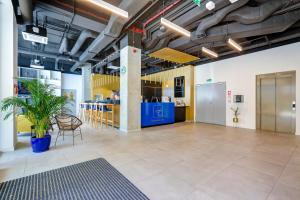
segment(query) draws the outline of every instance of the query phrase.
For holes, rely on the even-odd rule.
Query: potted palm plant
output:
[[[2,100],[0,107],[0,112],[6,112],[3,119],[7,119],[11,114],[17,114],[22,110],[23,115],[34,125],[35,131],[35,135],[31,139],[31,143],[33,152],[43,152],[48,150],[51,142],[51,137],[48,131],[49,126],[51,118],[55,115],[61,113],[63,107],[66,103],[66,98],[54,95],[54,89],[50,85],[44,84],[37,80],[26,81],[22,80],[23,85],[30,93],[31,99],[30,103],[25,101],[18,97],[9,97]]]

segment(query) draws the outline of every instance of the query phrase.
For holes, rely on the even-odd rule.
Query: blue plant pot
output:
[[[33,152],[38,153],[48,151],[50,146],[51,140],[51,135],[47,133],[43,138],[39,138],[33,137],[31,139],[31,143]]]

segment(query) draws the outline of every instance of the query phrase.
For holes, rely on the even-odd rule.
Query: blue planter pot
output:
[[[51,135],[49,134],[44,134],[46,135],[42,138],[38,138],[34,137],[31,138],[31,143],[33,152],[38,153],[48,151],[50,146],[51,140]]]

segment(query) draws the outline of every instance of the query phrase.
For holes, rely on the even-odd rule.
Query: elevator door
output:
[[[278,75],[276,79],[276,131],[278,132],[293,133],[294,129],[294,113],[293,108],[292,106],[295,99],[293,80],[293,76],[289,75],[281,74],[283,75]]]
[[[271,131],[275,131],[276,121],[276,92],[275,81],[276,83],[275,77],[266,77],[262,79],[261,80],[261,129],[264,130]]]
[[[220,125],[226,125],[226,84],[224,83],[208,83],[210,84],[205,84],[197,85],[196,94],[196,121],[198,122],[215,124]]]
[[[258,116],[257,124],[257,128],[262,130],[294,134],[295,132],[295,109],[293,109],[293,103],[295,103],[295,72],[281,72],[283,73],[278,73],[262,75],[257,76],[257,118]]]

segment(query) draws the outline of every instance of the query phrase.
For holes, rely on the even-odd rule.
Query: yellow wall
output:
[[[99,74],[92,74],[91,81],[91,93],[92,99],[95,99],[95,96],[98,95],[102,94],[103,96],[103,98],[111,97],[112,91],[113,90],[117,90],[117,92],[120,88],[120,80],[118,76],[105,75]]]
[[[187,107],[186,112],[186,119],[189,121],[194,121],[194,66],[188,65],[190,66],[187,66],[171,70],[165,71],[142,77],[143,80],[159,82],[163,83],[162,84],[162,95],[165,96],[171,96],[173,102],[174,101],[179,100],[183,100],[185,103]],[[185,97],[181,98],[174,98],[174,77],[185,76]]]

